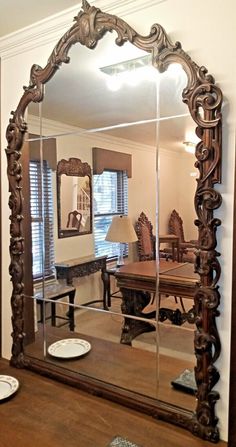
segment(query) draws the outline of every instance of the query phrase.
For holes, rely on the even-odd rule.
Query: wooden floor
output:
[[[12,375],[20,381],[20,391],[8,401],[0,404],[0,418],[1,424],[0,447],[106,447],[114,436],[119,435],[126,438],[142,447],[213,447],[212,443],[204,442],[185,431],[165,423],[157,421],[149,417],[102,399],[87,394],[83,392],[40,376],[25,370],[21,370],[9,367],[6,361],[0,359],[0,374]],[[227,443],[219,442],[217,447],[226,447]]]
[[[79,373],[119,387],[120,388],[135,392],[148,397],[157,398],[162,401],[178,406],[191,411],[195,411],[196,403],[194,396],[186,393],[180,393],[171,386],[171,381],[178,377],[186,368],[193,369],[193,363],[161,355],[159,357],[159,364],[161,365],[158,378],[157,374],[157,360],[156,353],[132,347],[86,335],[86,340],[90,342],[92,347],[91,354],[80,358],[78,362],[73,359],[61,361],[49,356],[46,357],[47,363],[54,364],[66,370],[68,375],[71,373]],[[45,360],[43,349],[43,334],[40,329],[36,335],[35,342],[26,346],[25,351],[30,358]],[[77,333],[55,328],[48,326],[46,339],[48,345],[63,338],[74,337],[83,338],[83,334]],[[162,385],[158,387],[158,379]]]

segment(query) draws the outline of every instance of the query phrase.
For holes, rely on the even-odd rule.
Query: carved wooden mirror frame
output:
[[[76,158],[69,158],[69,160],[61,159],[57,164],[57,205],[58,227],[58,238],[62,238],[83,235],[92,233],[92,174],[90,165],[86,162],[83,163],[80,159]],[[70,230],[62,230],[61,219],[61,175],[84,177],[88,176],[89,180],[89,186],[90,194],[89,192],[90,199],[90,203],[89,210],[90,208],[89,226],[89,230],[79,231],[80,230],[71,232]]]
[[[44,68],[37,65],[32,66],[29,86],[24,88],[24,93],[15,112],[13,112],[7,130],[8,146],[6,150],[8,161],[8,171],[10,194],[9,205],[11,210],[10,241],[10,253],[11,259],[10,270],[13,286],[11,301],[12,307],[13,341],[11,365],[30,368],[43,374],[49,374],[58,379],[94,393],[121,403],[186,428],[202,438],[214,441],[220,439],[215,412],[215,404],[220,395],[213,389],[219,378],[219,374],[214,364],[219,356],[221,348],[219,336],[216,325],[216,318],[219,314],[218,308],[220,297],[217,284],[220,276],[220,266],[216,249],[216,230],[221,222],[212,215],[221,204],[221,195],[214,188],[214,184],[221,181],[221,114],[222,92],[215,84],[214,78],[208,74],[206,68],[198,65],[183,51],[179,42],[172,44],[165,31],[160,25],[154,24],[148,36],[141,36],[124,21],[116,16],[105,13],[83,0],[83,9],[75,18],[75,23],[64,35],[57,44]],[[43,362],[27,358],[23,349],[24,331],[24,294],[23,277],[24,273],[23,256],[24,249],[23,230],[23,212],[21,150],[27,125],[24,119],[25,110],[30,103],[43,101],[44,85],[55,73],[61,64],[69,62],[68,53],[72,45],[78,42],[93,50],[105,33],[113,31],[117,32],[116,44],[120,46],[128,41],[137,47],[152,54],[154,66],[162,72],[172,63],[180,63],[187,74],[188,83],[183,92],[183,102],[187,104],[190,113],[197,126],[196,133],[200,140],[196,148],[196,166],[199,172],[195,197],[195,206],[197,217],[194,224],[198,227],[199,239],[199,246],[196,257],[195,268],[200,277],[195,296],[196,320],[196,327],[194,343],[196,358],[197,407],[194,413],[151,398],[141,397],[107,384],[80,375],[68,377],[67,372]]]

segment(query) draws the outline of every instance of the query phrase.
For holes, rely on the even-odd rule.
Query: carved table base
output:
[[[195,320],[195,311],[193,307],[187,312],[181,312],[180,309],[173,310],[168,308],[160,308],[159,311],[159,321],[162,322],[167,320],[171,321],[174,325],[176,325],[180,326],[186,322],[191,323],[189,324],[194,324]]]
[[[130,318],[126,316],[124,319],[120,343],[131,345],[133,339],[145,332],[150,332],[156,330],[156,326],[152,321],[156,316],[156,312],[154,311],[149,314],[142,314],[142,311],[150,301],[150,293],[131,289],[121,288],[122,298],[121,310],[123,314],[130,315]],[[158,314],[159,314],[158,319],[161,322],[168,320],[174,324],[180,326],[186,322],[193,324],[195,321],[195,312],[193,307],[187,312],[181,312],[179,308],[174,310],[167,308],[160,308]],[[150,323],[145,320],[150,319]],[[132,318],[137,316],[139,319]]]
[[[150,301],[150,293],[125,288],[121,288],[122,297],[122,301],[121,308],[123,314],[130,315],[130,317],[125,317],[122,329],[121,338],[121,343],[131,345],[132,340],[139,335],[145,332],[155,331],[155,326],[150,322],[149,324],[147,321],[137,320],[131,317],[141,317],[142,311],[145,307]]]

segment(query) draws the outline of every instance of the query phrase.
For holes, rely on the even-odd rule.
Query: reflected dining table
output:
[[[189,263],[170,262],[160,258],[159,265],[154,261],[146,261],[129,263],[117,269],[115,274],[117,285],[120,289],[122,296],[122,303],[121,308],[123,314],[127,315],[124,320],[121,337],[121,343],[130,344],[136,336],[144,332],[155,330],[155,326],[152,321],[148,322],[142,311],[150,301],[150,293],[154,293],[186,298],[193,300],[196,289],[196,284],[200,277],[194,271],[194,264]],[[173,310],[160,307],[158,314],[160,322],[168,319],[174,324],[180,325],[187,321],[193,324],[194,320],[194,309],[192,308],[187,312],[181,312],[180,309]],[[138,318],[132,318],[133,316]]]

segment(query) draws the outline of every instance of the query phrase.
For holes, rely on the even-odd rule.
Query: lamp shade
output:
[[[109,228],[105,239],[106,241],[115,242],[126,243],[138,241],[136,233],[129,217],[128,216],[124,216],[120,215],[122,216],[114,216],[112,220],[111,224]]]

